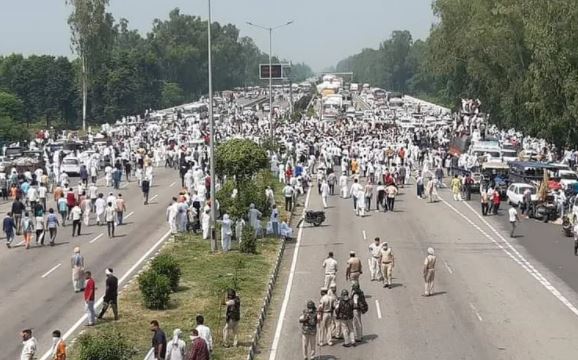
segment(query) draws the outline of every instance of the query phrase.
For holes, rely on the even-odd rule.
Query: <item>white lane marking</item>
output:
[[[543,275],[532,266],[508,241],[484,219],[480,216],[481,220],[513,251],[509,250],[482,229],[467,217],[441,197],[439,197],[442,202],[469,223],[497,246],[525,270],[549,291],[571,311],[578,317],[578,310],[574,305],[543,277]],[[477,215],[479,216],[472,207],[465,203],[463,203],[467,206]]]
[[[471,308],[480,322],[484,320],[483,319],[475,306],[471,303],[469,304]]]
[[[130,213],[126,215],[125,219],[126,219],[133,215],[134,213],[134,211],[130,212]]]
[[[447,270],[450,274],[453,274],[453,271],[447,262],[445,260],[443,261],[445,266]]]
[[[173,187],[174,186],[176,182],[174,182],[170,184],[169,187]]]
[[[289,275],[281,310],[279,315],[276,329],[271,349],[269,360],[275,360],[277,353],[277,349],[281,335],[284,320],[292,288],[293,281],[296,267],[297,260],[302,237],[303,229],[303,224],[300,225],[298,234]],[[307,209],[309,202],[312,187],[310,187],[307,194],[306,199],[304,206],[303,213]]]
[[[127,271],[119,280],[119,284],[123,283],[134,271],[137,267],[141,265],[147,257],[151,254],[171,235],[171,231],[169,230]],[[86,314],[79,318],[79,320],[63,335],[62,339],[65,340],[73,334],[83,323],[87,318]],[[52,351],[48,350],[39,360],[47,360],[50,358]],[[95,304],[95,308],[97,308],[101,305],[103,301],[103,297],[100,297]]]
[[[99,234],[97,237],[96,237],[90,241],[89,242],[89,243],[93,243],[98,240],[98,239],[104,235],[104,233]]]
[[[44,274],[40,277],[42,278],[45,278],[51,273],[57,269],[61,266],[62,266],[62,263],[59,263]]]
[[[154,195],[153,197],[151,197],[149,201],[151,201],[158,197],[158,194]]]
[[[362,232],[364,241],[368,240],[367,239],[366,236],[366,232],[364,229]]]
[[[380,304],[378,300],[376,298],[375,302],[377,311],[378,319],[382,319],[381,309],[380,308]]]

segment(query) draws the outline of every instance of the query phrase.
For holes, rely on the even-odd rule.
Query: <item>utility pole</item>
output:
[[[211,251],[215,253],[218,249],[216,235],[216,197],[215,184],[216,180],[215,171],[215,138],[214,129],[213,102],[212,75],[212,54],[211,31],[211,0],[208,0],[208,26],[207,30],[208,34],[208,74],[209,108],[210,140],[210,180],[211,222],[210,230],[211,236]]]

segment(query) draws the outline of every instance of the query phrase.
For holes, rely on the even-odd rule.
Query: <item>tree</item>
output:
[[[235,179],[237,185],[249,179],[253,176],[260,170],[267,168],[268,164],[268,159],[266,151],[257,144],[251,140],[245,139],[231,139],[219,145],[216,150],[216,172],[221,175],[225,175]]]
[[[16,96],[8,92],[0,91],[0,117],[9,117],[12,119],[17,119],[19,120],[23,118],[24,110],[24,105],[22,101]]]
[[[162,98],[161,103],[163,108],[167,108],[183,104],[185,100],[185,96],[183,91],[178,83],[165,82],[163,86],[162,93]]]
[[[29,134],[26,129],[21,126],[21,124],[10,117],[5,115],[0,115],[0,139],[15,142],[27,140],[29,138]]]
[[[83,129],[85,126],[88,91],[90,87],[93,103],[91,111],[93,115],[102,113],[106,73],[106,64],[110,56],[114,35],[114,20],[111,14],[105,12],[110,0],[66,0],[66,4],[73,6],[73,11],[68,20],[72,34],[71,42],[73,48],[79,57],[81,64],[81,72],[80,76],[82,87],[83,109]]]

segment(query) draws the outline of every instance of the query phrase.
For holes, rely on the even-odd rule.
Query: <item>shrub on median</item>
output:
[[[160,255],[153,260],[151,264],[151,269],[159,274],[164,275],[169,279],[170,283],[171,290],[174,292],[178,291],[179,282],[181,277],[181,270],[176,260],[172,256],[167,254],[162,254],[164,255]]]
[[[143,297],[144,304],[147,308],[155,310],[161,310],[166,308],[170,300],[171,286],[170,280],[166,275],[160,274],[152,269],[150,269],[140,274],[139,277],[139,288]]]
[[[129,359],[137,353],[121,332],[113,329],[109,329],[107,330],[99,330],[95,332],[86,333],[81,335],[78,340],[79,347],[78,360],[124,360]]]
[[[255,230],[253,227],[248,224],[243,227],[242,234],[242,240],[240,244],[240,250],[242,253],[253,254],[257,254],[257,240]]]

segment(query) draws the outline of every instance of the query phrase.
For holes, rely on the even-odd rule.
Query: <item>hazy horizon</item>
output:
[[[279,57],[308,64],[316,71],[335,65],[338,61],[365,48],[375,48],[395,30],[409,30],[415,39],[427,37],[434,18],[429,0],[408,0],[401,2],[388,2],[381,0],[365,0],[360,9],[351,9],[350,2],[320,0],[313,2],[296,0],[289,3],[276,0],[247,0],[239,2],[212,0],[212,21],[235,24],[240,30],[240,36],[250,36],[263,52],[269,52],[268,32],[247,25],[246,21],[265,26],[274,26],[293,20],[295,24],[273,31],[273,53]],[[70,33],[67,21],[71,9],[61,0],[55,2],[39,0],[9,2],[0,16],[0,33],[3,39],[0,43],[0,55],[8,55],[12,53],[71,56],[70,43]],[[153,2],[145,0],[111,0],[109,10],[117,21],[122,18],[129,19],[129,28],[138,30],[143,35],[152,29],[152,23],[155,18],[167,19],[170,11],[178,7],[183,13],[207,18],[207,2],[199,0],[175,0],[168,2]],[[265,8],[268,3],[271,9]]]

